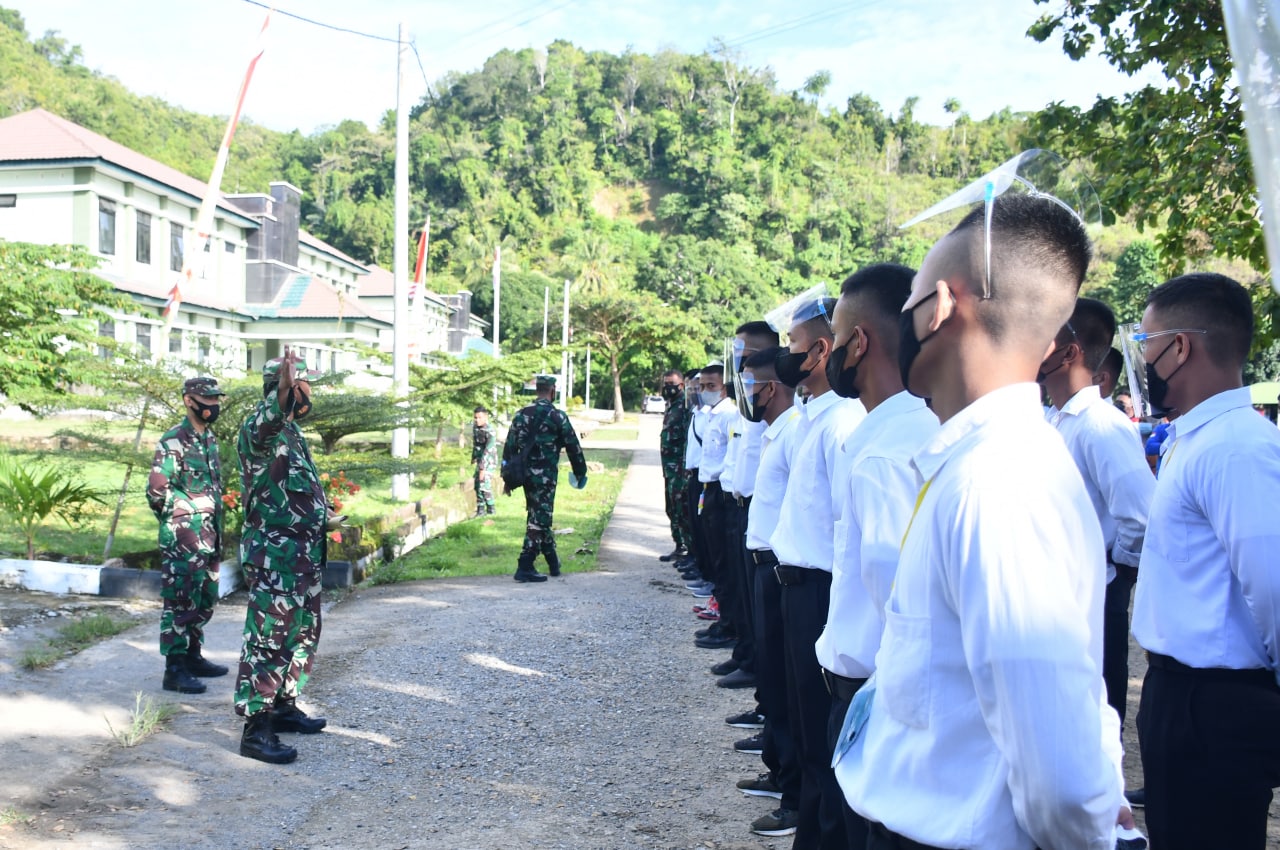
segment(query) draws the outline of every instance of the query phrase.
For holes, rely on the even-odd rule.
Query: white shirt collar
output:
[[[1236,408],[1252,406],[1250,392],[1246,386],[1217,393],[1201,402],[1187,412],[1170,423],[1167,442],[1171,445],[1173,440],[1185,436],[1219,416]]]
[[[1005,386],[988,393],[971,403],[942,425],[938,433],[913,459],[913,464],[925,480],[931,480],[959,446],[973,433],[995,422],[1015,417],[1025,410],[1031,410],[1035,419],[1042,420],[1039,384],[1028,382]]]
[[[719,413],[725,410],[727,405],[736,405],[736,402],[726,396],[710,409],[712,413]]]
[[[789,423],[794,421],[800,416],[801,410],[793,405],[776,418],[773,423],[769,424],[764,431],[764,437],[772,441]]]
[[[810,398],[803,406],[804,416],[810,421],[814,420],[827,410],[839,403],[843,399],[833,390],[829,390],[819,396]]]
[[[1061,415],[1077,415],[1089,405],[1101,401],[1100,388],[1096,385],[1088,385],[1075,394],[1058,412]]]

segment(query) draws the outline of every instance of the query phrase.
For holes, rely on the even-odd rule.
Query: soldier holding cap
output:
[[[223,491],[216,439],[210,427],[220,413],[219,398],[224,395],[213,377],[198,377],[185,380],[182,395],[186,417],[162,436],[155,453],[146,493],[149,505],[159,520],[162,584],[161,593],[160,650],[166,661],[162,688],[189,694],[203,693],[207,686],[196,678],[223,676],[229,668],[211,663],[202,657],[203,627],[210,621],[217,598],[223,512]]]
[[[319,733],[326,725],[325,719],[309,717],[294,702],[309,678],[321,629],[321,579],[326,556],[326,499],[313,459],[297,422],[312,411],[310,373],[305,362],[286,348],[284,357],[271,360],[263,368],[263,398],[241,426],[238,440],[244,498],[245,522],[241,545],[241,559],[249,591],[243,646],[235,692],[235,711],[246,720],[239,751],[244,756],[271,763],[289,763],[297,757],[296,749],[279,741],[276,732]]]
[[[527,528],[514,579],[520,582],[541,582],[548,578],[535,570],[534,562],[540,552],[545,556],[551,576],[559,576],[561,569],[552,529],[555,494],[558,477],[558,464],[561,448],[568,452],[572,470],[569,482],[579,490],[586,486],[587,474],[585,458],[569,417],[551,403],[556,389],[555,375],[538,375],[535,380],[536,402],[520,410],[513,419],[503,450],[503,464],[522,454],[526,446],[530,447],[527,457],[528,480],[524,485],[527,513]]]

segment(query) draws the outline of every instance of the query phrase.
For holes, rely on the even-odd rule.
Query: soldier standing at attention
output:
[[[474,411],[472,462],[476,465],[474,484],[476,496],[476,517],[496,514],[496,508],[493,491],[493,479],[499,469],[496,433],[489,425],[489,411],[484,406],[477,406]]]
[[[677,561],[688,557],[691,543],[684,500],[687,483],[683,473],[683,464],[691,411],[685,400],[683,373],[673,368],[663,376],[662,394],[667,406],[664,414],[660,438],[660,453],[665,490],[665,505],[675,549],[659,559],[665,561]]]
[[[535,382],[536,402],[518,411],[514,418],[504,446],[503,459],[504,464],[530,447],[527,457],[528,480],[524,486],[527,514],[527,528],[514,579],[519,582],[541,582],[548,578],[535,570],[534,562],[540,551],[545,556],[550,576],[560,576],[561,568],[552,531],[554,505],[558,474],[558,463],[561,449],[567,450],[572,469],[569,483],[577,489],[584,489],[587,479],[586,462],[576,434],[566,413],[555,408],[552,402],[556,386],[555,376],[538,375]]]
[[[241,546],[241,559],[249,592],[243,647],[235,693],[235,712],[246,719],[239,751],[244,756],[271,763],[291,763],[298,752],[278,739],[277,732],[319,733],[326,725],[324,718],[312,718],[296,707],[295,700],[310,674],[321,629],[321,578],[326,556],[326,499],[311,454],[297,423],[311,411],[310,375],[306,363],[286,348],[284,357],[271,360],[263,368],[263,399],[241,426],[237,445],[241,459],[245,522]]]
[[[224,395],[212,377],[196,377],[184,382],[182,398],[187,417],[163,435],[157,446],[147,488],[147,501],[159,520],[162,582],[161,599],[160,650],[166,661],[162,685],[165,690],[194,694],[206,692],[206,685],[195,678],[224,676],[229,668],[206,661],[201,654],[203,628],[209,621],[218,598],[218,582],[223,514],[221,476],[216,438],[209,427],[219,417],[219,397]]]

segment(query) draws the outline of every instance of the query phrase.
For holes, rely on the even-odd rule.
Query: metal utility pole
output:
[[[549,286],[544,288],[544,319],[542,341],[542,348],[547,348],[548,336],[549,302]]]
[[[498,244],[495,248],[494,261],[492,273],[493,299],[493,342],[494,358],[500,357],[499,335],[500,321],[500,284],[501,248]]]
[[[563,301],[562,344],[563,348],[561,370],[561,404],[566,404],[571,394],[566,391],[570,388],[562,385],[567,384],[569,377],[568,373],[569,363],[568,345],[569,341],[569,303],[571,283],[567,278],[564,282]]]
[[[408,49],[405,23],[398,27],[396,122],[394,185],[394,278],[393,391],[397,398],[406,398],[409,391],[408,351],[411,328],[408,299],[409,275],[407,255],[409,194],[408,171],[409,164],[408,147],[409,107],[404,75]],[[409,456],[409,432],[407,428],[396,428],[392,435],[392,458],[406,460]],[[392,476],[392,498],[401,502],[409,498],[409,477],[405,472]]]
[[[585,376],[584,399],[584,404],[587,409],[591,408],[590,396],[591,362],[591,349],[589,343],[586,347],[586,363]]]

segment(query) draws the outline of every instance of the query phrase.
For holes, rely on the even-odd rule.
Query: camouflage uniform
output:
[[[498,473],[499,468],[496,433],[491,425],[481,426],[473,424],[473,444],[472,461],[476,466],[474,478],[476,498],[476,515],[484,513],[491,514],[497,513],[493,491],[493,482]],[[481,471],[488,473],[482,481]]]
[[[160,522],[159,539],[162,582],[161,591],[160,651],[163,656],[180,656],[199,649],[203,642],[203,628],[211,618],[218,596],[218,579],[224,506],[221,500],[223,490],[216,438],[210,428],[202,433],[186,418],[163,435],[156,450],[146,492],[149,505]]]
[[[692,545],[692,533],[685,504],[685,494],[687,487],[687,477],[684,467],[686,445],[692,410],[682,393],[677,399],[669,400],[663,420],[660,438],[660,454],[665,487],[665,506],[671,529],[672,538],[678,548],[689,550]]]
[[[321,580],[326,557],[325,529],[327,501],[306,441],[296,423],[285,419],[274,388],[241,425],[238,439],[244,502],[244,526],[241,544],[241,561],[250,595],[235,695],[235,712],[247,718],[272,708],[277,700],[294,700],[309,678],[321,629]],[[296,380],[307,381],[305,364],[298,364]]]
[[[515,415],[504,446],[503,461],[519,455],[529,440],[533,438],[534,446],[528,457],[529,480],[524,486],[527,514],[527,527],[520,558],[521,564],[528,564],[530,569],[539,552],[545,555],[554,575],[558,573],[559,565],[552,527],[555,495],[558,478],[558,464],[561,448],[567,452],[574,474],[581,478],[587,474],[586,462],[576,434],[567,414],[555,408],[550,400],[538,399],[535,403],[522,409]]]

